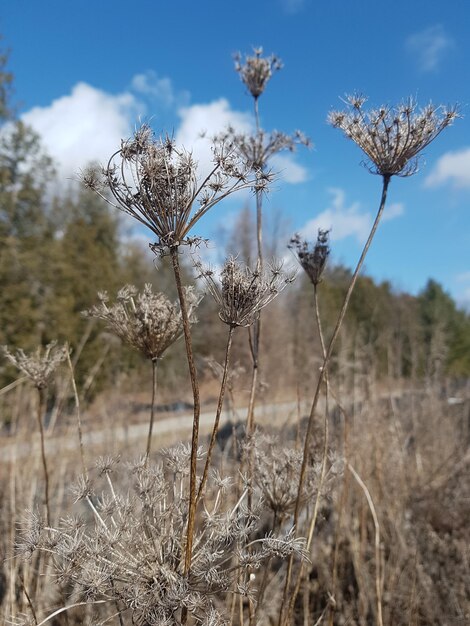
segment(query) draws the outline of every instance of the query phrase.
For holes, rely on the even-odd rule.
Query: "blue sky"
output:
[[[332,228],[333,259],[350,266],[356,262],[379,200],[381,180],[360,166],[361,151],[326,123],[327,112],[342,107],[341,97],[356,90],[369,96],[371,105],[392,104],[412,95],[421,103],[460,104],[463,117],[426,149],[420,173],[409,179],[392,179],[388,210],[366,262],[366,271],[379,280],[389,279],[397,289],[417,293],[431,276],[436,279],[464,306],[470,306],[470,29],[470,4],[464,0],[435,1],[325,0],[202,1],[111,0],[4,0],[0,9],[0,30],[11,53],[9,66],[15,75],[15,97],[23,117],[42,135],[44,143],[57,162],[61,185],[90,159],[103,160],[130,133],[139,119],[150,120],[156,131],[168,131],[205,160],[198,133],[215,131],[230,121],[247,130],[253,124],[251,100],[233,69],[233,52],[248,53],[259,44],[282,59],[285,67],[274,76],[260,100],[261,122],[265,130],[303,131],[313,140],[313,150],[302,149],[273,164],[282,174],[265,203],[266,218],[281,211],[289,232],[300,231],[313,237],[318,225]],[[197,234],[216,238],[221,226],[231,224],[246,196],[217,206],[199,223]]]

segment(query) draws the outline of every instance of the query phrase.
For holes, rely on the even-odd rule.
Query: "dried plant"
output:
[[[164,293],[153,293],[152,284],[146,284],[142,292],[138,292],[137,288],[131,285],[127,285],[118,292],[115,303],[109,306],[109,295],[105,292],[98,294],[99,304],[84,312],[85,316],[103,320],[108,328],[126,343],[141,352],[144,357],[153,361],[162,358],[166,350],[178,339],[183,335],[183,325],[179,302],[171,302]],[[188,305],[191,324],[196,322],[195,310],[201,298],[188,286],[185,290],[185,297]]]
[[[30,514],[17,547],[18,553],[28,558],[37,550],[53,554],[56,579],[69,591],[73,602],[88,601],[114,602],[121,613],[130,613],[132,623],[143,626],[180,625],[183,610],[198,624],[216,626],[226,624],[222,610],[224,596],[236,594],[256,600],[257,589],[248,572],[259,568],[273,558],[284,560],[294,553],[305,559],[304,540],[294,538],[292,531],[277,535],[259,536],[259,503],[248,512],[245,502],[247,490],[236,500],[230,497],[232,480],[215,472],[209,478],[205,509],[195,533],[194,551],[190,574],[184,571],[188,493],[187,488],[188,463],[191,453],[190,447],[182,445],[162,452],[159,464],[137,462],[129,466],[131,473],[129,486],[115,480],[116,461],[109,458],[98,460],[99,474],[92,483],[89,478],[79,480],[74,489],[76,500],[84,501],[88,510],[87,516],[70,516],[62,519],[57,527],[46,526],[38,514]]]
[[[251,188],[258,193],[266,189],[271,177],[268,173],[253,168],[253,164],[244,160],[226,133],[223,137],[214,138],[212,143],[213,159],[212,170],[205,176],[198,176],[197,163],[184,148],[178,148],[170,137],[156,139],[149,126],[144,125],[127,141],[122,142],[121,148],[112,155],[100,176],[95,170],[87,171],[82,175],[82,182],[112,205],[130,215],[146,226],[157,236],[157,241],[150,246],[157,255],[170,253],[180,302],[188,366],[193,394],[194,410],[192,440],[191,481],[186,562],[186,573],[190,569],[192,544],[192,531],[195,520],[196,496],[196,462],[195,453],[198,444],[200,413],[199,387],[192,346],[189,314],[182,282],[178,254],[181,244],[198,243],[198,238],[187,239],[190,230],[207,211],[223,199],[241,189]],[[105,192],[107,188],[113,199],[109,200]]]
[[[33,354],[26,354],[22,349],[18,349],[15,354],[10,352],[6,346],[3,346],[3,352],[6,358],[35,385],[38,393],[38,402],[36,414],[40,436],[41,452],[44,480],[44,504],[47,522],[50,523],[51,516],[49,492],[49,473],[46,455],[44,426],[43,422],[46,410],[47,396],[46,398],[47,388],[54,373],[58,367],[68,356],[68,350],[66,346],[57,346],[57,342],[51,342],[45,348],[39,347]]]
[[[198,167],[190,152],[176,146],[172,138],[156,138],[148,125],[142,125],[131,139],[122,142],[121,148],[111,156],[106,167],[100,173],[93,169],[86,170],[81,176],[82,182],[112,205],[131,216],[150,229],[158,238],[152,249],[161,254],[186,243],[192,243],[194,239],[187,240],[188,233],[200,218],[211,208],[227,196],[241,189],[266,189],[270,176],[257,170],[253,172],[253,165],[242,159],[227,135],[212,140],[213,164],[209,173],[201,178],[198,174]],[[112,201],[104,193],[107,188],[111,194]]]
[[[35,385],[38,390],[46,389],[52,377],[58,366],[67,358],[67,350],[66,346],[58,346],[56,341],[49,343],[45,348],[39,347],[33,354],[26,354],[22,349],[18,349],[15,353],[10,352],[7,346],[3,346],[3,352],[6,358]]]
[[[295,280],[295,272],[284,271],[281,263],[273,261],[267,270],[260,270],[258,266],[254,269],[244,266],[233,257],[226,260],[220,273],[221,282],[220,287],[214,277],[214,271],[210,268],[204,268],[200,262],[196,263],[200,278],[204,279],[211,294],[219,307],[219,317],[225,324],[235,327],[247,327],[251,325],[259,318],[260,312],[267,305],[289,284]]]
[[[242,57],[240,53],[234,54],[235,64],[235,69],[239,74],[242,81],[252,96],[257,100],[263,92],[274,71],[279,71],[282,67],[282,62],[277,56],[273,55],[267,57],[263,57],[263,47],[258,47],[253,49],[254,55],[252,56],[246,55],[244,63],[242,61]]]
[[[95,318],[105,321],[108,328],[126,343],[139,351],[152,362],[152,399],[146,452],[147,458],[150,454],[152,436],[155,413],[155,403],[157,388],[157,364],[169,347],[182,336],[184,331],[181,311],[179,302],[172,302],[162,293],[153,293],[151,284],[146,284],[140,294],[134,286],[128,284],[118,292],[115,304],[108,306],[109,298],[106,292],[98,294],[100,303],[83,313],[87,317]],[[195,310],[201,299],[191,287],[185,287],[184,292],[190,323],[196,323]]]
[[[235,68],[253,98],[254,111],[256,126],[254,134],[240,134],[231,129],[228,133],[240,154],[262,172],[269,171],[269,159],[283,150],[293,151],[298,144],[310,145],[310,141],[299,131],[290,136],[275,130],[269,134],[262,130],[260,123],[259,108],[259,97],[264,91],[273,71],[281,69],[282,63],[276,56],[262,57],[263,50],[261,47],[254,50],[254,56],[247,55],[243,64],[240,55],[235,56]],[[258,385],[259,361],[259,355],[261,339],[261,318],[259,315],[250,334],[250,350],[252,358],[252,375],[250,397],[247,418],[247,425],[254,425],[254,410]],[[262,209],[263,199],[262,190],[256,190],[256,216],[257,260],[259,269],[263,270],[264,258],[263,260]]]
[[[258,127],[256,134],[236,133],[233,129],[229,128],[229,136],[233,138],[239,152],[248,161],[252,163],[254,167],[264,171],[269,171],[269,160],[275,155],[283,151],[295,152],[297,146],[311,147],[311,141],[299,130],[295,131],[292,135],[286,134],[276,130],[268,133]]]
[[[457,106],[449,107],[437,106],[429,104],[420,111],[416,102],[411,98],[401,104],[394,106],[384,106],[368,111],[363,110],[367,98],[357,94],[346,97],[349,109],[345,111],[331,111],[328,117],[329,122],[336,128],[340,129],[364,151],[368,158],[367,167],[372,173],[387,177],[395,175],[404,177],[412,175],[418,170],[418,155],[427,146],[448,126],[459,116]]]
[[[289,243],[288,248],[292,249],[300,264],[303,269],[314,286],[316,286],[321,282],[323,273],[330,253],[329,241],[329,231],[325,230],[319,229],[316,243],[311,250],[308,242],[300,238],[299,234],[295,234],[291,239]]]
[[[306,476],[314,420],[323,384],[327,379],[329,364],[355,285],[385,208],[389,184],[392,176],[409,176],[417,172],[417,158],[420,151],[424,148],[458,117],[456,107],[448,108],[429,106],[416,114],[417,105],[410,99],[407,104],[396,107],[382,107],[378,111],[364,112],[363,107],[366,100],[363,96],[352,96],[347,100],[352,110],[330,113],[329,120],[334,126],[341,129],[363,149],[371,163],[369,171],[382,176],[382,190],[380,203],[374,222],[351,279],[332,334],[326,346],[322,346],[323,352],[323,360],[313,398],[304,443],[303,459],[298,479],[298,495],[294,513],[294,526],[298,524],[301,506],[303,483]],[[279,625],[288,626],[299,587],[298,583],[290,594],[290,589],[293,561],[290,560],[284,588],[284,593]]]

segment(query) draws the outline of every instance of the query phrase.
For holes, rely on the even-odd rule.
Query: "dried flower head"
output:
[[[320,229],[319,228],[316,242],[312,250],[306,240],[301,240],[300,236],[296,233],[291,239],[288,248],[293,250],[301,266],[308,276],[313,285],[316,286],[321,282],[323,272],[325,268],[328,257],[330,253],[330,248],[328,243],[329,237],[329,231]]]
[[[418,154],[440,134],[444,128],[450,125],[459,115],[456,107],[443,107],[430,104],[419,111],[415,101],[410,99],[396,106],[383,106],[366,112],[362,109],[367,99],[360,95],[347,96],[348,111],[331,111],[327,119],[333,126],[340,129],[364,151],[368,158],[367,168],[373,173],[389,178],[394,175],[403,177],[413,175],[418,169]]]
[[[245,56],[245,61],[243,64],[240,52],[234,56],[235,62],[235,69],[239,74],[242,81],[245,85],[252,96],[256,99],[264,92],[266,86],[274,71],[279,71],[282,67],[282,63],[280,59],[274,55],[267,57],[263,57],[263,47],[258,47],[253,50],[254,56]]]
[[[233,258],[228,258],[225,263],[220,273],[221,285],[214,279],[214,273],[212,269],[203,267],[202,262],[196,262],[195,265],[199,272],[199,278],[204,278],[211,294],[219,306],[219,317],[225,323],[234,327],[239,326],[246,327],[251,325],[258,319],[261,309],[268,305],[287,285],[295,280],[295,273],[283,271],[281,263],[273,262],[267,270],[260,271],[258,265],[254,270],[247,266],[243,266]]]
[[[18,349],[14,354],[9,351],[7,346],[3,346],[3,352],[6,358],[20,371],[33,382],[37,389],[42,389],[46,388],[54,372],[57,368],[67,357],[67,350],[66,346],[57,346],[57,342],[53,341],[44,348],[40,347],[32,354],[26,354],[22,349]]]
[[[273,558],[284,559],[293,554],[306,559],[305,541],[295,537],[292,531],[277,535],[260,536],[260,502],[254,497],[249,509],[246,503],[248,489],[237,497],[226,478],[217,473],[209,476],[203,510],[198,521],[190,573],[184,574],[184,559],[187,520],[188,478],[174,472],[173,459],[179,457],[181,449],[173,454],[165,453],[158,464],[136,464],[132,473],[123,470],[113,478],[108,472],[93,478],[93,494],[88,489],[83,500],[74,506],[88,510],[87,518],[66,517],[54,528],[46,527],[39,516],[31,514],[29,524],[23,524],[22,535],[17,545],[18,552],[28,559],[37,549],[53,555],[52,565],[59,581],[73,601],[105,599],[116,602],[129,617],[129,623],[153,626],[181,624],[181,611],[186,610],[192,624],[220,626],[226,622],[219,611],[227,595],[242,593],[256,598],[257,590],[250,577],[251,571],[271,562]]]
[[[233,128],[229,127],[228,134],[239,152],[246,161],[252,163],[253,167],[261,171],[266,171],[269,159],[280,152],[285,151],[294,152],[297,146],[304,146],[308,148],[312,146],[310,139],[298,130],[291,135],[286,134],[276,130],[268,133],[260,129],[254,134],[237,133]]]
[[[121,148],[111,156],[106,167],[98,175],[95,170],[87,170],[81,174],[82,183],[94,191],[110,204],[130,215],[150,229],[159,238],[151,249],[162,254],[173,248],[188,242],[187,235],[196,222],[212,207],[224,198],[238,190],[246,188],[264,189],[270,180],[266,175],[253,170],[252,164],[246,162],[235,148],[227,134],[212,140],[213,163],[211,171],[201,178],[198,174],[197,164],[190,152],[176,146],[174,140],[168,137],[156,138],[148,125],[142,125],[131,139],[122,142]],[[107,188],[111,194],[111,201],[105,194]]]
[[[97,318],[106,322],[108,328],[129,345],[137,349],[147,358],[154,360],[162,357],[167,348],[177,340],[183,333],[183,326],[179,302],[171,302],[163,293],[153,293],[151,284],[146,284],[141,294],[135,287],[128,285],[122,288],[118,293],[115,304],[108,306],[108,297],[106,293],[97,294],[100,300],[99,304],[84,312],[84,316]],[[194,311],[201,299],[190,286],[185,289],[185,295],[189,310],[190,320],[193,324],[196,320]]]

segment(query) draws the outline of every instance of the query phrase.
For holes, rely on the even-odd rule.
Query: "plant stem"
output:
[[[196,369],[194,361],[188,311],[180,271],[178,246],[171,247],[171,256],[179,299],[181,311],[187,358],[193,394],[194,408],[194,413],[192,430],[190,468],[190,483],[187,532],[184,562],[184,575],[187,576],[190,570],[195,523],[196,503],[196,471],[197,453],[199,433],[200,407],[199,388]],[[182,622],[185,623],[187,618],[187,613],[183,607],[182,618]]]
[[[155,411],[155,402],[157,390],[157,366],[158,364],[157,359],[152,359],[152,393],[151,406],[149,428],[147,443],[146,454],[146,462],[147,464],[150,454],[151,448],[152,434],[154,421]]]
[[[46,402],[46,390],[42,388],[38,388],[38,405],[37,418],[40,434],[41,453],[44,477],[45,485],[45,504],[47,525],[50,526],[50,514],[49,491],[49,476],[46,457],[45,446],[45,441],[43,421],[43,417],[45,412]]]
[[[327,404],[325,408],[324,421],[324,440],[320,478],[316,495],[313,514],[310,524],[306,548],[310,550],[319,510],[320,500],[326,473],[326,468],[328,452],[329,434],[329,417],[328,408],[329,386],[329,376],[327,370],[325,374],[326,398]],[[326,357],[326,350],[319,308],[318,297],[318,285],[314,284],[314,300],[315,318],[320,341],[323,361]],[[290,599],[287,620],[289,620],[293,610],[300,588],[306,562],[302,561],[299,570],[294,590]]]
[[[202,496],[207,479],[212,455],[216,440],[220,419],[227,382],[229,362],[233,336],[233,334],[235,327],[230,324],[226,348],[223,373],[214,423],[205,465],[202,478],[196,500],[196,505]]]
[[[300,511],[301,495],[307,467],[309,446],[313,428],[314,418],[320,395],[321,389],[331,358],[349,303],[350,299],[366,256],[369,249],[378,226],[385,207],[388,187],[391,179],[390,175],[385,175],[383,179],[382,193],[379,208],[375,220],[352,277],[331,338],[329,342],[320,372],[311,407],[305,438],[303,456],[299,480],[297,497],[294,515],[293,524],[297,532]],[[293,554],[289,560],[285,583],[284,591],[280,614],[279,624],[287,624],[288,615],[284,620],[285,608],[292,574],[293,564]]]
[[[67,361],[71,374],[71,380],[76,410],[77,423],[77,427],[79,442],[80,454],[83,473],[84,476],[87,476],[87,471],[85,462],[82,427],[80,409],[80,403],[74,375],[74,365],[77,361],[77,357],[72,361],[70,357],[70,353],[68,347],[66,352],[67,356]]]

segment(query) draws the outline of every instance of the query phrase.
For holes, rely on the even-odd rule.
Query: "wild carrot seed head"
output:
[[[344,111],[331,111],[328,117],[329,123],[343,131],[346,136],[351,139],[363,150],[367,157],[366,165],[371,172],[389,178],[394,175],[405,177],[412,175],[418,170],[418,155],[428,145],[448,126],[459,116],[457,106],[446,107],[429,104],[422,109],[418,109],[417,103],[411,98],[396,106],[383,106],[367,111],[363,108],[367,98],[358,94],[346,97],[348,108]]]

